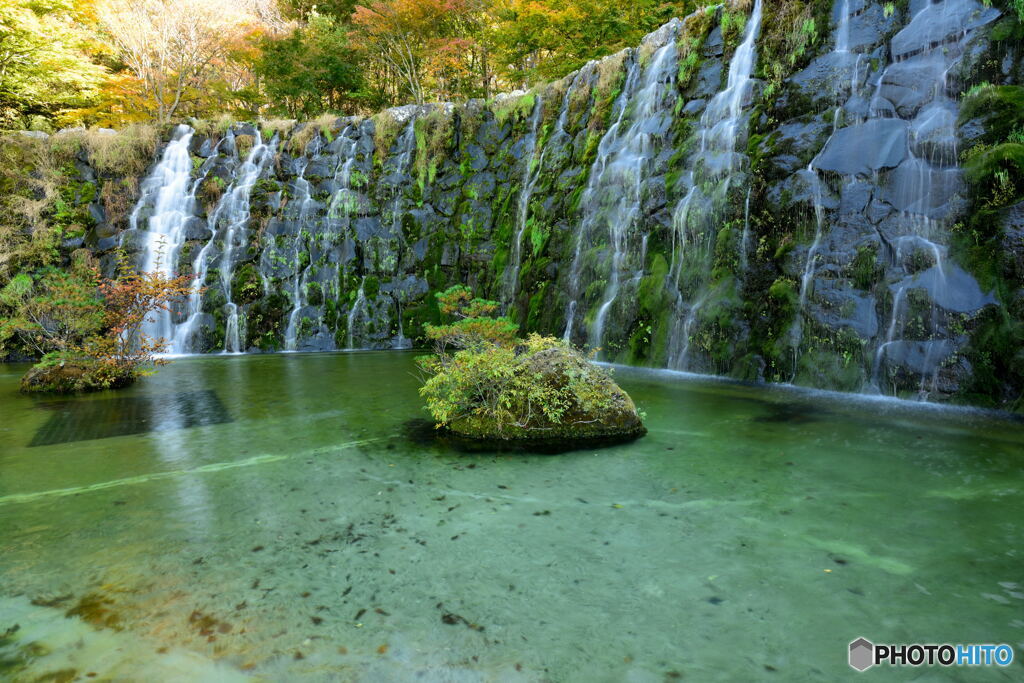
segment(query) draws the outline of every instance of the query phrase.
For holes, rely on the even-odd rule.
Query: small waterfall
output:
[[[879,345],[876,351],[871,380],[873,386],[877,387],[879,386],[881,366],[885,352],[888,346],[893,343],[896,332],[903,300],[906,292],[906,286],[900,286],[897,290],[893,300],[891,319],[887,329],[887,333],[884,342]]]
[[[247,229],[249,218],[249,201],[253,187],[273,157],[276,143],[264,144],[257,131],[255,143],[235,173],[236,179],[227,188],[206,222],[212,234],[195,259],[195,277],[186,305],[186,320],[174,328],[172,354],[196,353],[195,344],[202,317],[202,293],[212,261],[216,258],[217,243],[222,244],[219,256],[221,286],[227,301],[225,306],[226,318],[225,352],[238,353],[243,351],[239,333],[238,307],[232,300],[231,282],[234,273],[235,249],[248,246]]]
[[[396,144],[398,153],[393,165],[393,173],[400,177],[408,174],[411,170],[413,158],[416,148],[416,139],[415,130],[416,118],[415,113],[406,125]],[[402,216],[404,207],[405,187],[400,184],[395,187],[390,209],[390,237],[400,243],[403,239],[402,222]]]
[[[184,243],[187,222],[194,214],[197,183],[192,180],[192,161],[189,150],[194,130],[181,124],[175,130],[160,160],[141,185],[140,198],[129,217],[131,234],[145,235],[140,266],[143,272],[159,272],[169,277],[176,275],[179,254]],[[171,311],[155,311],[144,324],[143,331],[152,338],[173,339],[174,326]],[[143,211],[151,206],[151,212],[147,219],[142,218]],[[170,353],[179,352],[171,345]],[[147,225],[144,231],[140,227],[143,222]]]
[[[321,348],[334,348],[334,341],[326,338],[332,333],[325,324],[323,302],[329,299],[336,300],[340,293],[339,272],[336,262],[341,260],[343,248],[339,244],[340,239],[348,235],[352,217],[361,205],[356,180],[356,170],[359,130],[358,125],[350,123],[343,128],[322,158],[319,141],[308,159],[302,159],[303,166],[295,183],[295,199],[298,203],[298,209],[294,217],[297,233],[293,241],[291,264],[293,272],[289,297],[292,304],[285,333],[285,349],[291,351],[299,350],[300,338],[306,338],[301,329],[304,321],[315,321],[315,335]],[[310,183],[305,174],[312,163],[320,163],[332,157],[336,157],[330,183],[333,190],[326,208],[312,199]],[[320,302],[310,303],[309,294],[311,288],[318,290]],[[360,175],[358,187],[365,181]]]
[[[893,308],[883,337],[879,329],[870,367],[870,390],[881,391],[886,360],[920,374],[922,397],[935,385],[940,364],[954,348],[941,322],[941,309],[963,312],[981,305],[985,298],[970,277],[946,262],[949,222],[957,212],[957,196],[962,188],[956,146],[958,105],[950,93],[957,87],[949,82],[949,75],[962,58],[968,33],[999,15],[997,10],[986,9],[975,0],[911,3],[914,13],[909,23],[890,40],[893,59],[875,78],[874,91],[867,104],[866,115],[851,117],[850,125],[842,127],[840,114],[858,109],[861,61],[850,62],[851,1],[841,0],[833,57],[837,65],[842,58],[854,66],[849,103],[836,109],[831,136],[804,173],[810,187],[816,222],[815,238],[807,252],[800,289],[800,308],[792,329],[793,352],[799,357],[805,323],[824,314],[813,294],[818,268],[844,266],[844,249],[871,243],[881,247],[888,274],[887,285]],[[825,181],[840,193],[840,207],[859,192],[869,191],[868,200],[888,218],[874,221],[873,234],[861,235],[862,211],[839,211],[830,227],[827,217],[822,185]],[[925,329],[905,330],[905,317],[900,312],[912,304],[920,310],[923,295],[931,309]],[[962,285],[957,293],[947,285],[952,275]],[[826,225],[836,236],[826,237]]]
[[[416,118],[414,114],[399,135],[396,144],[398,154],[394,161],[392,172],[398,175],[408,174],[413,163],[413,155],[416,151]],[[404,196],[401,185],[396,185],[394,192],[394,197],[391,201],[391,233],[401,235],[401,218],[402,200]]]
[[[673,250],[670,274],[676,293],[675,323],[669,337],[669,368],[687,369],[691,336],[699,313],[709,298],[707,283],[710,278],[711,258],[719,219],[727,206],[729,190],[747,161],[740,151],[746,143],[747,108],[751,99],[754,83],[752,76],[756,63],[756,41],[760,32],[762,16],[762,0],[756,0],[745,29],[744,38],[730,62],[726,88],[715,95],[702,114],[697,137],[700,142],[699,150],[690,159],[681,181],[685,194],[673,213]],[[741,241],[741,259],[745,258],[747,246]],[[683,292],[690,292],[689,301]]]
[[[543,111],[543,98],[538,94],[533,108],[530,131],[526,139],[525,146],[529,151],[525,154],[517,207],[515,236],[512,245],[511,259],[504,272],[502,286],[502,299],[505,303],[506,310],[512,305],[512,301],[517,291],[522,257],[522,243],[528,223],[530,200],[539,178],[544,159],[546,148],[542,148],[539,158],[537,158],[539,127]],[[566,112],[571,90],[571,85],[567,92],[559,119],[560,124],[564,125],[563,117]]]
[[[365,290],[366,278],[371,275],[381,280],[390,279],[396,275],[400,267],[400,257],[404,246],[403,217],[406,210],[406,192],[416,150],[416,124],[418,111],[413,111],[394,145],[395,152],[385,162],[384,174],[392,193],[384,216],[386,228],[381,235],[362,240],[363,254],[358,268],[361,278],[360,287],[348,315],[347,348],[407,348],[412,344],[404,335],[401,318],[400,290],[389,291],[378,289],[367,298]],[[395,337],[389,340],[379,338],[372,330],[392,330],[389,301],[394,303],[398,329]]]
[[[223,242],[223,253],[221,258],[220,277],[227,302],[225,306],[227,313],[225,343],[224,351],[228,353],[239,353],[243,350],[239,330],[238,305],[233,301],[232,283],[235,267],[235,249],[248,249],[248,224],[250,217],[250,200],[253,187],[275,156],[276,146],[276,139],[267,144],[263,142],[261,135],[257,130],[255,135],[256,141],[238,172],[238,179],[222,201],[223,211],[218,206],[218,214],[225,222]]]
[[[402,316],[402,310],[401,301],[395,296],[396,315],[398,324],[398,332],[392,341],[391,350],[402,350],[411,349],[413,345],[412,340],[407,338],[404,333],[404,328]]]
[[[842,0],[840,7],[840,15],[837,28],[835,46],[834,51],[838,53],[848,53],[850,50],[850,25],[851,13],[850,0]]]
[[[367,316],[367,301],[365,295],[365,285],[366,277],[364,276],[360,284],[356,298],[351,307],[347,320],[347,349],[356,349],[355,344],[354,329],[357,319],[362,320],[364,324]]]
[[[808,299],[816,271],[826,228],[826,214],[822,184],[816,164],[818,157],[814,157],[802,175],[810,189],[815,225],[814,237],[807,253],[800,282],[798,312],[790,331],[790,345],[793,350],[793,373],[795,377],[800,346],[803,336],[803,320]],[[850,45],[850,26],[853,14],[849,0],[841,0],[838,8],[839,14],[837,21],[833,51],[831,57],[833,62],[839,65],[845,64],[851,56]],[[849,97],[851,101],[859,96],[860,85],[859,74],[861,55],[857,54],[853,58],[852,77],[850,81]],[[835,137],[840,128],[841,120],[845,107],[841,104],[835,108],[832,119],[832,129],[829,142]],[[844,94],[842,81],[836,83],[836,98],[840,97]]]
[[[806,307],[811,285],[813,281],[825,231],[826,223],[826,217],[821,183],[813,159],[804,173],[810,186],[815,223],[815,234],[811,245],[808,250],[800,283],[798,303],[798,312],[790,333],[790,342],[794,355],[794,362],[793,371],[795,376],[796,368],[796,359],[803,334],[803,316]]]
[[[313,203],[309,182],[304,176],[309,164],[309,160],[305,160],[303,166],[294,182],[294,197],[292,201],[298,204],[297,220],[298,232],[293,242],[292,265],[295,271],[292,280],[292,286],[290,294],[292,306],[284,336],[285,351],[297,351],[298,328],[300,312],[303,306],[303,280],[306,270],[301,265],[301,257],[303,253],[303,233],[309,224],[310,209]]]
[[[651,56],[647,65],[643,67],[636,51],[632,51],[625,83],[613,110],[614,122],[600,141],[581,202],[585,212],[578,231],[569,285],[570,297],[566,317],[567,321],[564,337],[573,337],[576,316],[583,290],[583,243],[601,240],[607,235],[610,258],[606,288],[588,333],[587,343],[594,349],[604,343],[605,329],[612,307],[620,295],[624,274],[630,284],[638,284],[645,267],[647,236],[643,232],[639,249],[633,246],[634,233],[639,233],[644,181],[649,177],[650,167],[659,150],[655,142],[666,135],[671,125],[671,113],[676,97],[674,85],[677,74],[677,50],[675,36],[678,26],[674,24],[664,43]]]
[[[589,208],[599,187],[608,160],[607,147],[619,129],[640,68],[639,61],[632,55],[624,87],[615,104],[616,120],[599,143],[596,157],[590,169],[588,184],[582,198],[582,205]],[[570,296],[566,317],[567,321],[563,339],[568,341],[572,338],[579,297],[582,292],[582,247],[591,222],[595,220],[595,212],[589,210],[576,234],[574,255],[570,270],[569,288]]]

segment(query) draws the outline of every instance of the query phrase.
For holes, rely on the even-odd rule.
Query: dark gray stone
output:
[[[986,8],[980,3],[973,0],[946,0],[946,2],[926,5],[914,15],[910,23],[896,34],[890,42],[895,59],[902,59],[919,52],[958,38],[968,31],[983,26],[999,17],[1000,12],[993,8]]]
[[[476,172],[480,172],[487,168],[488,162],[487,156],[482,147],[476,144],[469,144],[466,148],[466,154],[470,167]]]
[[[986,305],[996,303],[993,294],[983,292],[975,279],[956,264],[946,262],[942,268],[932,267],[910,276],[890,288],[895,292],[899,287],[925,289],[936,305],[948,311],[967,313],[977,311]]]
[[[907,139],[908,124],[904,121],[892,119],[874,119],[861,124],[840,129],[830,138],[825,147],[814,161],[814,166],[819,170],[835,172],[844,175],[870,175],[878,171],[898,166],[907,157],[908,151]]]
[[[208,240],[213,232],[209,229],[205,220],[199,217],[190,217],[185,223],[183,227],[184,237],[187,240]]]
[[[376,216],[368,216],[356,220],[354,224],[357,240],[362,242],[374,237],[386,238],[388,235],[388,231],[382,228],[380,218]]]
[[[709,34],[702,47],[702,54],[706,57],[721,57],[724,51],[724,42],[720,25],[716,24]]]
[[[104,223],[106,220],[106,214],[103,205],[96,202],[93,202],[88,205],[89,214],[92,220],[96,223]]]
[[[698,71],[691,95],[694,98],[711,98],[721,90],[723,75],[723,67],[721,61],[716,59],[712,59],[704,62]]]

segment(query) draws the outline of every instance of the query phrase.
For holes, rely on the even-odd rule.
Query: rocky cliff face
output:
[[[88,242],[101,253],[120,243],[149,264],[197,274],[203,289],[155,325],[178,353],[406,347],[438,316],[433,293],[458,282],[500,302],[522,326],[598,347],[606,360],[846,390],[1013,406],[1024,384],[1022,313],[1024,160],[1013,105],[1024,70],[1018,49],[1021,27],[1016,15],[974,0],[789,2],[766,8],[757,0],[743,16],[716,7],[670,23],[632,49],[595,62],[551,85],[485,102],[397,108],[369,118],[322,121],[285,129],[239,123],[219,132],[176,128],[142,187],[137,207],[120,226],[101,224]]]

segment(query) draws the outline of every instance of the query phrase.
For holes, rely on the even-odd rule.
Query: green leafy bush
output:
[[[613,382],[608,371],[592,364],[566,341],[533,333],[525,339],[516,339],[517,326],[506,319],[488,317],[498,309],[495,302],[473,298],[470,289],[458,285],[437,295],[442,314],[457,319],[448,325],[428,327],[428,336],[435,341],[436,355],[418,358],[419,367],[429,375],[420,391],[438,428],[446,427],[461,435],[489,439],[561,439],[643,434],[643,427],[632,400]],[[449,346],[461,349],[449,354]]]

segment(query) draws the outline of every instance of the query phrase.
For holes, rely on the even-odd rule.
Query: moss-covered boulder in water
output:
[[[585,443],[596,441],[620,441],[645,435],[646,429],[633,401],[616,383],[606,369],[590,363],[580,352],[561,340],[533,335],[517,346],[495,345],[463,350],[435,362],[434,373],[421,390],[438,425],[459,436],[477,440],[503,442]]]
[[[120,369],[115,366],[84,357],[78,357],[67,354],[50,354],[39,363],[31,368],[22,379],[20,388],[23,393],[54,393],[61,394],[93,391],[125,387],[135,382],[138,377],[136,372]]]

